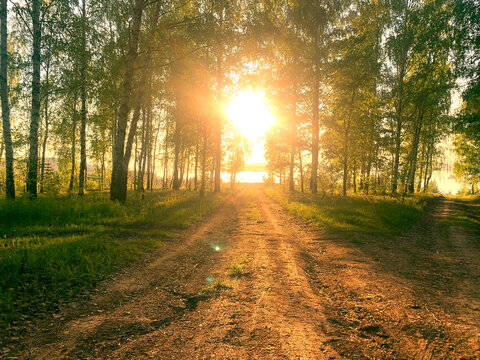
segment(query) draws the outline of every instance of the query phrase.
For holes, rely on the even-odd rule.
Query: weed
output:
[[[249,219],[257,221],[261,221],[261,216],[260,212],[257,208],[253,207],[248,209],[248,213],[247,215]]]
[[[233,277],[240,277],[244,274],[243,271],[243,266],[240,264],[236,262],[233,262],[230,266],[230,276]]]
[[[219,278],[216,282],[204,288],[200,291],[200,295],[212,295],[213,293],[217,293],[223,290],[233,289],[233,286],[227,283],[220,279]]]

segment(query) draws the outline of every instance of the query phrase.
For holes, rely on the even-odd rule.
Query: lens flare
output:
[[[250,141],[256,141],[265,136],[266,131],[274,124],[274,117],[269,109],[267,100],[264,92],[260,91],[238,91],[232,98],[226,109],[227,117],[235,128]]]

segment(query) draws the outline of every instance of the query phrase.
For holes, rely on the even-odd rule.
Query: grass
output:
[[[160,244],[161,240],[190,225],[215,209],[224,199],[224,195],[218,196],[212,194],[200,199],[198,194],[186,191],[146,193],[145,200],[130,199],[125,206],[111,202],[104,196],[86,197],[74,200],[67,198],[40,198],[34,201],[23,200],[9,201],[0,201],[0,279],[0,328],[8,326],[42,312],[52,311],[62,302],[68,301],[117,270],[135,260],[144,253]]]
[[[240,264],[235,261],[230,266],[230,276],[233,277],[240,277],[244,274],[243,271],[243,265]]]
[[[227,283],[220,279],[217,280],[217,281],[208,286],[203,288],[200,292],[199,294],[202,295],[208,295],[206,296],[216,293],[218,293],[223,290],[228,290],[233,288],[232,284]]]
[[[261,220],[261,215],[259,210],[255,207],[249,207],[248,210],[247,214],[248,218],[257,222],[260,222]]]
[[[444,220],[447,226],[454,226],[466,228],[476,232],[480,232],[480,223],[477,217],[472,214],[468,213],[465,211],[456,211],[448,218]]]
[[[370,196],[353,196],[349,197],[333,196],[326,196],[288,192],[284,189],[275,189],[269,188],[266,193],[295,215],[300,217],[312,224],[320,227],[331,233],[338,233],[355,242],[367,242],[374,241],[382,237],[392,237],[400,234],[415,224],[423,213],[426,205],[432,197],[422,196],[405,198],[403,202],[399,199]]]
[[[449,216],[441,220],[441,225],[445,228],[452,227],[450,226],[459,227],[476,233],[480,233],[480,222],[477,216],[469,212],[465,209],[458,209],[452,212]],[[472,199],[471,203],[476,204]]]

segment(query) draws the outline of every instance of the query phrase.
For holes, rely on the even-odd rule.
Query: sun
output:
[[[227,117],[235,128],[244,136],[249,140],[254,142],[259,140],[264,137],[266,132],[274,124],[274,117],[270,111],[264,91],[255,91],[249,90],[247,91],[240,91],[235,94],[227,105],[226,109]]]

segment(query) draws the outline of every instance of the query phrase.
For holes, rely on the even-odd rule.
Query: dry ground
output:
[[[221,210],[197,226],[166,242],[157,250],[132,267],[104,282],[93,292],[37,323],[21,335],[13,334],[9,345],[0,352],[2,358],[64,359],[391,359],[480,359],[480,241],[478,234],[445,222],[458,209],[480,216],[480,205],[444,198],[412,229],[401,237],[368,244],[356,244],[313,228],[291,215],[264,194],[261,187],[244,187]]]

